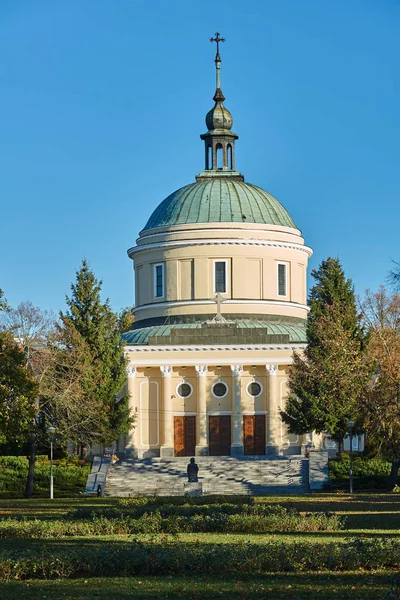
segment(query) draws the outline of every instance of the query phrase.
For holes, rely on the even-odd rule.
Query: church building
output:
[[[235,146],[239,136],[232,131],[233,117],[225,105],[220,80],[221,61],[219,47],[223,39],[216,33],[216,88],[213,107],[206,116],[206,131],[200,137],[204,144],[205,165],[193,182],[173,192],[155,208],[128,254],[133,261],[135,281],[135,324],[125,336],[130,405],[136,418],[135,426],[126,440],[126,455],[132,457],[229,456],[233,457],[300,454],[303,446],[311,443],[311,435],[299,436],[290,435],[278,415],[288,393],[287,372],[294,352],[302,352],[306,344],[307,292],[307,264],[312,251],[305,243],[300,230],[280,202],[264,189],[247,182],[235,160]]]

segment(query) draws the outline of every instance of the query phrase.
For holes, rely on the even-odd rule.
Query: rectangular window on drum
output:
[[[226,293],[227,289],[226,278],[226,261],[214,261],[214,292]]]
[[[155,298],[162,298],[164,295],[164,264],[154,265],[154,294]]]
[[[281,296],[286,296],[287,294],[287,280],[286,282],[287,277],[286,272],[287,272],[286,265],[284,264],[278,264],[278,295]]]

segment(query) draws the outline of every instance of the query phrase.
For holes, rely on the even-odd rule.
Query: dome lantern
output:
[[[206,114],[206,125],[208,129],[207,133],[201,135],[200,137],[205,143],[205,170],[197,178],[197,180],[216,176],[217,175],[232,175],[243,182],[243,176],[235,171],[235,141],[239,136],[231,131],[233,121],[231,113],[223,105],[225,98],[221,90],[220,73],[221,60],[219,50],[219,43],[225,41],[225,38],[221,38],[217,31],[214,38],[209,39],[212,42],[216,42],[217,46],[215,59],[216,71],[216,90],[213,99],[216,105]]]

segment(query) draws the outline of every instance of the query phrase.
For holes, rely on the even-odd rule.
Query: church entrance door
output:
[[[245,415],[243,418],[243,430],[244,452],[245,455],[265,455],[266,434],[265,431],[265,415]]]
[[[196,436],[196,416],[174,416],[174,452],[175,456],[195,456]]]
[[[231,436],[231,417],[225,415],[223,416],[209,416],[209,452],[211,456],[230,456]]]

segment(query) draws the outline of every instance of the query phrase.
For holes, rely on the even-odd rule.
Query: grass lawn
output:
[[[152,576],[62,579],[49,581],[41,580],[0,582],[0,600],[47,600],[71,599],[78,600],[98,600],[178,598],[211,599],[244,599],[273,598],[277,600],[351,600],[383,600],[387,598],[400,598],[400,593],[388,597],[395,574],[394,570],[361,571],[277,573],[250,573],[219,576],[217,563],[214,572],[206,573],[202,576],[194,575]],[[400,538],[400,494],[357,494],[353,496],[334,494],[320,494],[312,496],[268,497],[257,498],[256,502],[294,507],[303,513],[318,512],[333,512],[347,517],[344,530],[331,532],[251,534],[181,533],[175,535],[155,534],[121,535],[32,539],[1,539],[0,552],[9,555],[28,549],[34,552],[48,548],[84,548],[90,557],[90,548],[101,546],[125,546],[128,553],[133,538],[163,548],[170,541],[178,541],[182,544],[236,544],[243,541],[258,545],[273,539],[283,541],[287,544],[308,543],[312,554],[314,543],[332,543],[353,537],[374,538],[379,537]],[[61,520],[78,507],[109,508],[118,505],[117,499],[83,497],[66,499],[0,500],[0,519],[14,517],[44,520]]]
[[[224,578],[208,575],[201,577],[171,577],[102,578],[50,581],[13,582],[0,584],[0,600],[52,600],[56,599],[71,600],[118,600],[127,599],[138,600],[175,599],[188,598],[200,600],[213,600],[218,598],[224,600],[255,599],[297,600],[384,600],[391,589],[392,572],[358,573],[347,572],[343,573],[294,574],[271,574]]]

